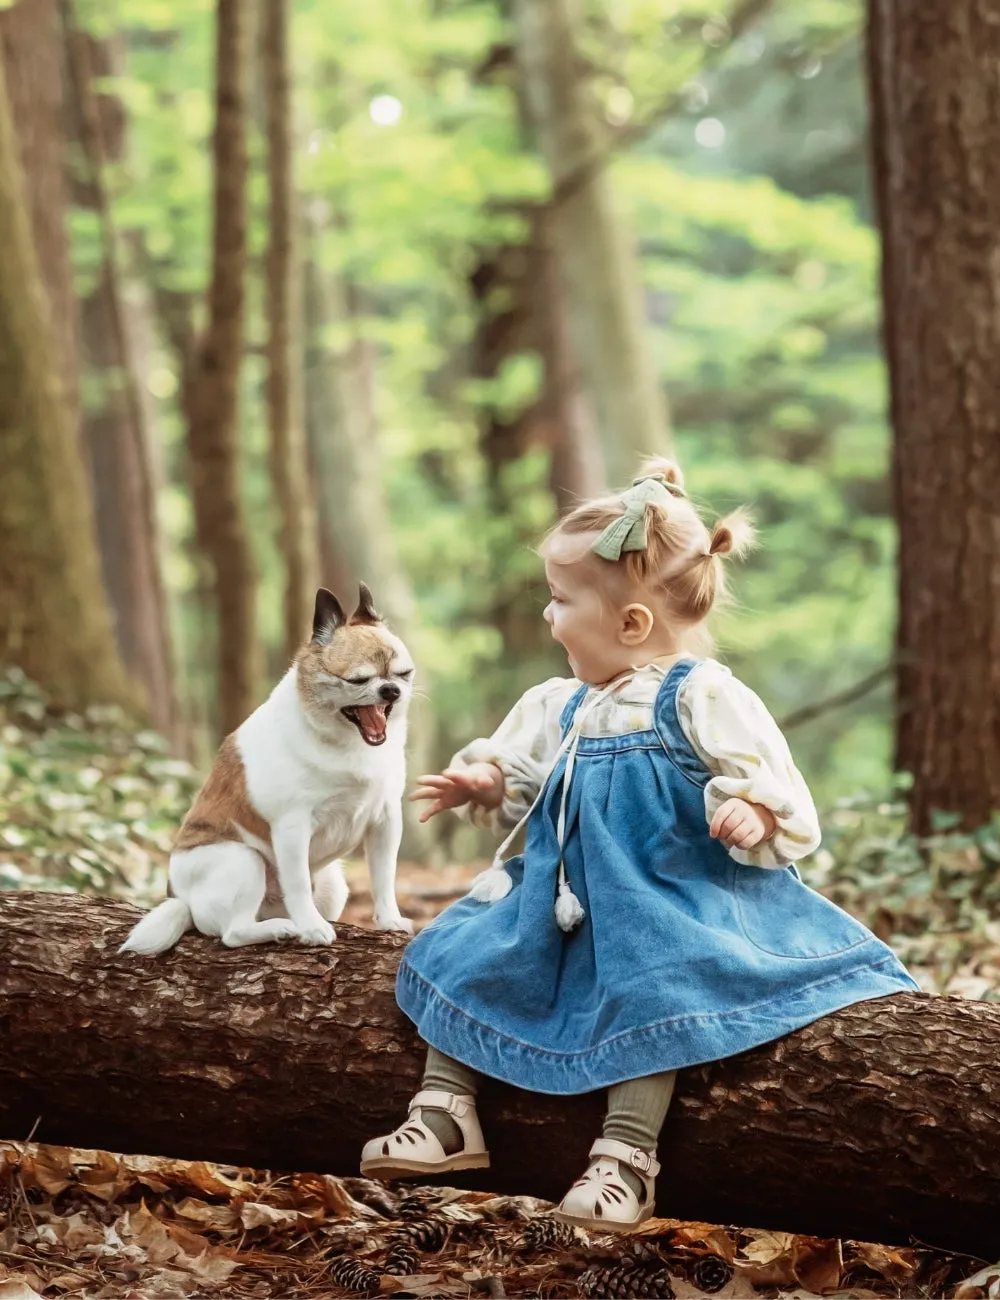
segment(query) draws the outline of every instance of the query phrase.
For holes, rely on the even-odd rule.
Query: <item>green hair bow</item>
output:
[[[621,501],[625,509],[624,513],[605,528],[591,548],[592,552],[609,561],[619,561],[624,552],[645,550],[647,544],[646,507],[651,504],[667,504],[671,497],[684,497],[683,488],[666,480],[663,474],[655,474],[636,479],[631,487],[622,494]]]

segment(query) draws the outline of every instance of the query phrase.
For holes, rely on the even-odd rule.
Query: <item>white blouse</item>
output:
[[[712,776],[704,790],[706,822],[710,823],[717,809],[733,796],[769,808],[778,823],[773,836],[751,850],[729,849],[731,857],[740,864],[779,868],[813,853],[820,843],[820,830],[812,797],[791,756],[787,742],[758,696],[715,660],[706,659],[693,668],[678,690],[677,705],[681,729]],[[494,762],[503,772],[505,787],[502,805],[492,812],[471,804],[456,811],[467,820],[497,832],[515,827],[530,808],[547,776],[561,741],[559,721],[563,708],[581,684],[577,679],[552,678],[526,691],[491,737],[474,740],[457,753],[451,763]],[[589,712],[580,731],[583,736],[618,735],[651,728],[655,701],[664,672],[648,667],[636,674]],[[597,689],[592,687],[580,708]]]

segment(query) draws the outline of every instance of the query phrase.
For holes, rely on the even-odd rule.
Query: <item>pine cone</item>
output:
[[[524,1252],[554,1248],[569,1248],[579,1243],[577,1232],[571,1225],[545,1215],[540,1215],[531,1219],[524,1227],[519,1247]]]
[[[698,1257],[692,1264],[689,1274],[692,1284],[704,1293],[715,1293],[727,1285],[733,1276],[734,1270],[731,1264],[713,1253]]]
[[[448,1240],[451,1225],[445,1223],[438,1219],[428,1217],[421,1221],[406,1222],[394,1229],[390,1236],[390,1244],[405,1243],[419,1251],[427,1253],[435,1253],[443,1249]]]
[[[384,1273],[396,1276],[406,1276],[419,1272],[419,1258],[417,1253],[406,1241],[395,1241],[388,1250],[382,1269]]]
[[[635,1300],[638,1296],[646,1300],[673,1300],[674,1292],[666,1268],[636,1268],[620,1263],[607,1266],[588,1269],[578,1278],[578,1285],[583,1296],[601,1300]]]
[[[618,1256],[620,1262],[634,1268],[644,1265],[651,1266],[657,1270],[663,1267],[666,1261],[656,1246],[652,1243],[639,1238],[629,1240]]]
[[[355,1258],[348,1256],[340,1256],[331,1263],[330,1278],[337,1285],[365,1296],[376,1295],[380,1289],[380,1278],[378,1274]]]
[[[382,1183],[375,1180],[359,1177],[341,1179],[345,1189],[353,1198],[374,1209],[387,1218],[394,1219],[399,1216],[400,1197]]]
[[[398,1216],[403,1219],[427,1217],[429,1211],[439,1208],[443,1201],[446,1192],[440,1188],[429,1186],[417,1186],[407,1190],[400,1195],[398,1201]]]

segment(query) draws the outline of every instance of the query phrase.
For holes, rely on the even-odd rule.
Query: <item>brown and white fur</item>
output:
[[[369,591],[362,585],[359,606],[349,620],[334,595],[322,588],[316,595],[313,634],[270,696],[220,747],[213,769],[181,826],[169,865],[170,896],[136,924],[122,948],[146,955],[164,952],[192,927],[232,947],[293,938],[304,944],[329,944],[349,893],[339,858],[363,843],[371,881],[376,929],[413,932],[397,906],[394,883],[402,826],[406,711],[412,688],[413,664],[404,644],[387,629],[374,609]]]

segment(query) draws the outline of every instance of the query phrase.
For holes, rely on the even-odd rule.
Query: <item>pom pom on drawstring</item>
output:
[[[509,893],[513,883],[511,878],[501,862],[495,861],[491,867],[476,876],[469,891],[469,897],[484,903],[493,903],[499,901]]]
[[[577,929],[584,919],[586,914],[578,899],[572,891],[567,880],[559,884],[557,899],[555,905],[555,915],[559,928],[565,932],[570,933]]]

